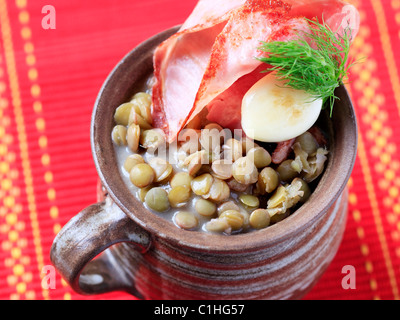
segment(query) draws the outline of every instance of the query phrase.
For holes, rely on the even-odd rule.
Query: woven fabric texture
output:
[[[193,9],[197,0],[152,0],[87,1],[0,0],[0,299],[80,299],[136,299],[122,292],[90,296],[76,294],[57,274],[55,289],[47,288],[41,284],[50,263],[49,251],[54,238],[63,225],[84,207],[96,202],[97,175],[91,155],[89,134],[92,108],[98,92],[107,75],[121,58],[139,43],[158,32],[183,22]],[[344,238],[338,253],[327,271],[305,299],[400,299],[400,291],[400,53],[400,0],[351,0],[361,13],[361,26],[359,34],[352,47],[351,54],[356,59],[363,58],[363,62],[353,67],[348,88],[354,102],[359,125],[359,149],[355,167],[349,183],[349,214]],[[356,271],[356,289],[346,289],[342,285],[344,266],[353,266]],[[46,11],[41,10],[49,4],[54,6],[56,17],[55,29],[45,29],[42,24]]]

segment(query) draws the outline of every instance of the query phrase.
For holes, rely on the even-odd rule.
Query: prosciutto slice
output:
[[[192,13],[177,33],[162,43],[156,50],[154,56],[154,68],[155,84],[153,88],[153,113],[154,125],[164,130],[170,142],[174,140],[182,128],[207,106],[208,112],[207,119],[218,123],[227,128],[240,128],[240,110],[242,97],[249,88],[265,74],[260,73],[262,65],[255,57],[265,54],[257,50],[261,41],[287,41],[297,36],[299,30],[307,31],[308,25],[305,18],[317,18],[324,21],[334,30],[341,32],[347,27],[351,27],[353,38],[356,34],[359,26],[358,12],[354,7],[340,0],[200,0]]]

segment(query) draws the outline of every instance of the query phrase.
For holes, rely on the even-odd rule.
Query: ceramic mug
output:
[[[76,292],[83,294],[95,294],[119,290],[126,291],[142,299],[298,299],[304,296],[318,280],[334,257],[339,247],[346,224],[348,196],[346,186],[354,165],[357,147],[357,127],[355,113],[346,89],[342,86],[335,92],[340,99],[336,102],[332,119],[323,111],[321,119],[330,136],[330,153],[324,174],[309,200],[299,209],[286,219],[265,229],[249,233],[230,236],[183,230],[150,212],[132,195],[120,176],[111,138],[115,108],[130,98],[139,82],[152,73],[152,55],[157,45],[177,31],[177,26],[159,34],[142,43],[121,60],[106,80],[96,101],[91,124],[91,143],[94,160],[101,182],[106,191],[105,200],[86,208],[67,223],[55,238],[51,251],[51,260],[58,271]]]

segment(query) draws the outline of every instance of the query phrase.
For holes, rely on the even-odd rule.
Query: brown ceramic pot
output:
[[[138,83],[152,72],[152,54],[158,44],[175,32],[178,28],[172,28],[146,41],[128,54],[110,74],[100,92],[94,108],[91,131],[92,150],[98,173],[107,193],[105,201],[90,206],[69,221],[55,238],[51,251],[51,259],[56,268],[75,291],[84,294],[95,294],[119,290],[123,290],[145,299],[299,299],[315,284],[335,256],[345,228],[347,212],[347,183],[355,161],[357,145],[357,127],[353,107],[345,88],[341,87],[336,91],[340,100],[336,103],[332,120],[325,114],[321,119],[330,134],[330,154],[326,169],[316,189],[307,203],[285,220],[266,229],[250,233],[231,236],[211,235],[203,232],[185,231],[150,212],[131,194],[120,176],[111,138],[114,108],[130,98]]]

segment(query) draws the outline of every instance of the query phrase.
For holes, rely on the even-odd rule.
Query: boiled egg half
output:
[[[270,73],[253,85],[245,95],[242,101],[241,116],[241,121],[242,127],[246,135],[252,139],[264,142],[280,142],[292,139],[298,137],[312,127],[319,117],[323,103],[322,99],[316,99],[305,91],[284,87],[285,82],[277,78],[275,73]]]

